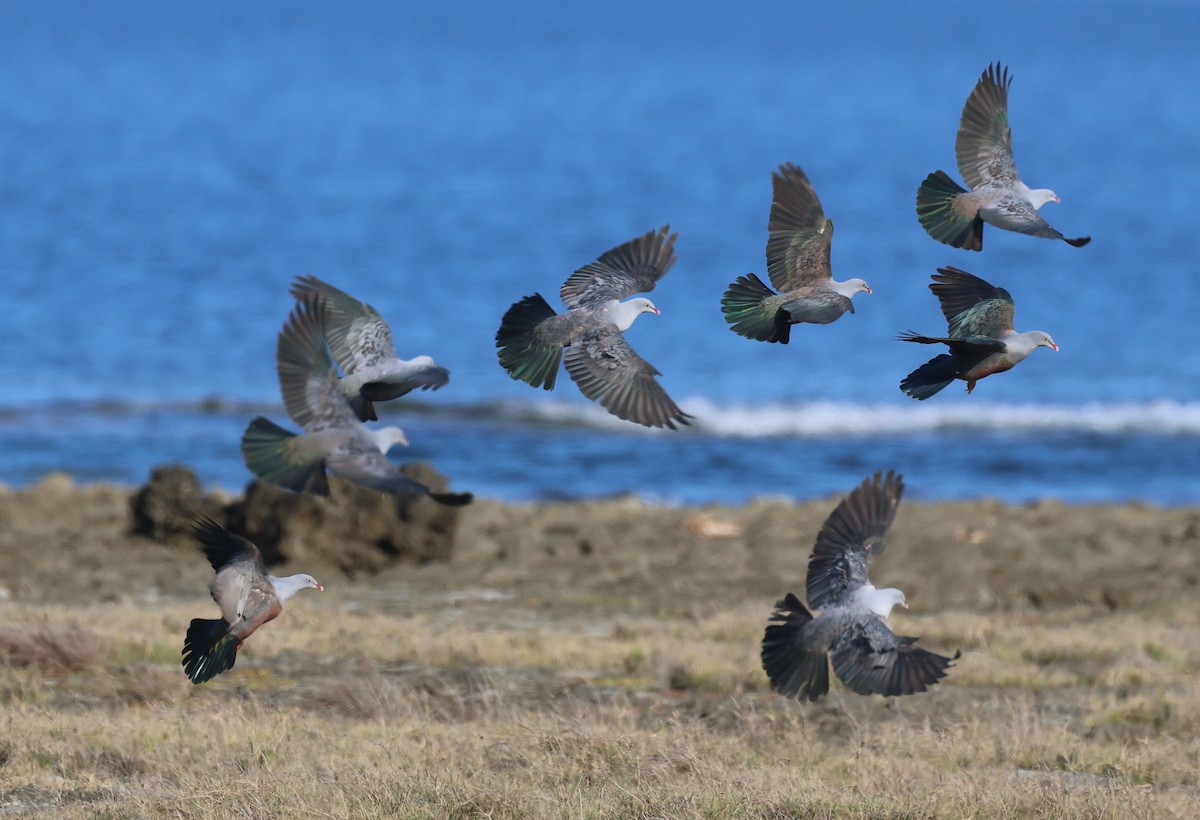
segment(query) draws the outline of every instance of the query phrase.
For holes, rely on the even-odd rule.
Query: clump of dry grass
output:
[[[96,633],[77,625],[52,627],[45,623],[31,625],[23,624],[12,624],[0,626],[0,664],[16,668],[34,668],[53,674],[76,672],[95,668],[103,664],[105,654],[105,642]]]

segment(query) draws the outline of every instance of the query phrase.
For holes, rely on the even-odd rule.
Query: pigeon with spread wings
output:
[[[866,479],[839,504],[822,526],[809,562],[806,590],[809,606],[819,610],[814,616],[791,592],[776,604],[763,638],[761,660],[773,689],[786,696],[814,702],[829,691],[828,655],[838,678],[856,694],[894,696],[923,692],[944,677],[959,653],[950,658],[914,646],[918,638],[894,634],[887,620],[895,604],[908,607],[903,593],[897,589],[876,589],[867,578],[871,561],[885,550],[884,536],[895,516],[904,487],[902,477],[891,471]]]
[[[290,417],[305,430],[298,436],[261,416],[252,421],[243,435],[241,447],[246,465],[258,477],[289,490],[329,495],[326,469],[357,484],[396,494],[427,494],[437,502],[459,507],[473,500],[470,493],[438,493],[404,474],[386,455],[393,445],[409,443],[401,428],[390,426],[373,431],[361,423],[342,392],[322,331],[317,298],[310,294],[296,305],[278,337],[276,365],[285,406]]]
[[[372,421],[378,419],[373,403],[399,398],[416,389],[438,389],[448,382],[450,373],[425,354],[406,360],[398,357],[391,329],[382,317],[371,305],[362,302],[312,275],[297,277],[290,290],[298,301],[310,300],[316,304],[319,321],[330,351],[342,375],[339,386],[360,421]]]
[[[984,280],[954,267],[938,268],[929,287],[938,298],[948,325],[947,337],[928,337],[909,331],[898,336],[899,340],[924,344],[946,344],[951,352],[937,356],[908,375],[899,386],[911,398],[924,400],[939,392],[955,379],[967,381],[967,393],[972,392],[978,379],[1011,369],[1038,347],[1045,346],[1058,351],[1058,345],[1043,331],[1016,332],[1013,328],[1014,302],[1006,289],[993,286]]]
[[[237,653],[247,638],[261,626],[279,616],[286,601],[300,589],[313,588],[320,591],[324,588],[311,575],[301,574],[284,577],[271,576],[266,573],[260,551],[253,543],[228,531],[210,519],[202,517],[195,522],[194,532],[216,574],[209,586],[211,596],[221,609],[222,617],[218,619],[192,619],[188,628],[182,654],[182,666],[194,685],[202,683],[234,666]]]
[[[722,310],[733,332],[751,339],[785,344],[789,342],[791,325],[799,323],[829,324],[854,309],[851,299],[857,292],[872,292],[863,279],[853,278],[843,282],[833,280],[830,262],[833,222],[827,219],[812,184],[801,169],[786,162],[772,176],[773,194],[766,251],[768,275],[778,294],[752,273],[738,278],[726,291],[721,302]]]
[[[996,63],[985,70],[964,106],[956,140],[956,157],[959,170],[970,190],[964,189],[941,170],[929,175],[918,188],[916,208],[919,220],[931,237],[951,246],[976,251],[982,250],[983,223],[987,222],[999,228],[1049,239],[1060,239],[1075,247],[1083,247],[1091,237],[1067,238],[1048,224],[1037,211],[1048,202],[1060,202],[1059,197],[1050,189],[1031,189],[1020,180],[1013,157],[1011,132],[1008,119],[1007,100],[1011,79],[1007,69]]]
[[[675,428],[676,424],[688,425],[690,417],[675,404],[655,378],[660,372],[634,352],[622,335],[642,313],[661,313],[649,299],[641,297],[620,301],[634,294],[651,291],[676,260],[673,247],[677,234],[669,233],[668,225],[613,248],[572,274],[559,292],[567,311],[558,315],[539,293],[523,298],[507,310],[495,338],[500,363],[512,378],[549,390],[553,389],[560,363],[565,359],[566,369],[585,397],[599,402],[607,411],[620,418],[646,426]]]

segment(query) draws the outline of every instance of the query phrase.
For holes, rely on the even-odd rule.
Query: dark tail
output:
[[[794,595],[789,592],[783,600],[776,603],[764,635],[761,655],[762,665],[775,691],[785,696],[814,702],[829,691],[829,669],[825,651],[811,652],[806,650],[802,635],[803,628],[813,617]]]
[[[1091,241],[1091,237],[1068,238],[1064,237],[1064,241],[1074,247],[1082,247],[1086,245]]]
[[[266,481],[292,491],[328,496],[329,490],[324,467],[324,459],[320,457],[313,458],[294,445],[299,437],[260,415],[250,423],[242,437],[241,447],[246,465],[253,473]]]
[[[937,241],[956,247],[979,252],[982,248],[983,221],[976,213],[964,213],[955,208],[955,199],[960,195],[968,192],[940,170],[928,176],[921,184],[917,193],[916,208],[919,220],[927,232]]]
[[[731,324],[734,332],[747,338],[763,341],[787,344],[790,338],[790,324],[787,312],[781,309],[771,311],[764,307],[764,300],[777,294],[752,273],[737,278],[725,292],[721,301],[721,306],[727,322]]]
[[[441,504],[452,507],[460,507],[469,504],[473,501],[473,493],[465,493],[430,492],[429,495],[435,501]]]
[[[230,626],[222,619],[211,620],[193,619],[188,629],[182,652],[182,664],[187,675],[194,684],[200,684],[233,667],[235,663],[238,645],[236,637],[228,632]]]
[[[372,400],[367,398],[361,394],[348,398],[348,402],[356,417],[361,421],[377,421],[378,417]]]
[[[554,388],[562,354],[562,345],[548,344],[539,340],[536,335],[536,328],[543,321],[557,315],[539,293],[519,300],[506,312],[496,336],[496,344],[500,363],[512,378],[525,381],[535,387],[542,386],[546,391]]]
[[[940,354],[909,374],[900,384],[900,389],[914,399],[925,400],[939,392],[947,386],[957,377],[959,368],[955,358],[949,354]]]

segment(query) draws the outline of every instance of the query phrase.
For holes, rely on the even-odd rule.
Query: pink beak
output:
[[[906,609],[910,608],[906,601],[901,601],[901,605]]]
[[[660,309],[656,308],[658,307],[653,307],[652,310],[655,314],[656,315],[660,315],[661,313]]]
[[[315,589],[319,591],[323,591],[324,589],[323,585],[322,585],[318,582],[316,585]]]
[[[1051,343],[1050,347],[1051,346],[1053,350],[1057,352],[1059,351],[1059,347],[1056,343],[1052,342]]]
[[[872,289],[868,286],[864,286],[864,290],[869,294],[873,294],[873,293]]]

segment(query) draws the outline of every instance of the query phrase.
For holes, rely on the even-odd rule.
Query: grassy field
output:
[[[766,613],[760,604],[713,608],[705,615],[599,619],[594,601],[578,601],[590,617],[543,619],[544,601],[452,600],[442,612],[402,615],[376,604],[370,588],[349,588],[334,596],[305,595],[248,643],[235,671],[194,688],[179,671],[179,639],[190,617],[207,612],[207,604],[47,606],[0,604],[0,814],[225,817],[233,816],[740,817],[1193,817],[1200,811],[1200,696],[1193,675],[1200,661],[1200,618],[1195,609],[1156,619],[1064,609],[1042,616],[949,614],[932,618],[896,618],[897,626],[934,648],[962,647],[964,654],[949,678],[926,695],[894,700],[858,697],[839,688],[819,705],[797,704],[769,693],[755,656]],[[570,612],[569,598],[550,610]]]

